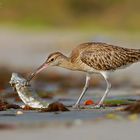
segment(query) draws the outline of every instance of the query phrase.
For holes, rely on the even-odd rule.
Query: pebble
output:
[[[16,114],[18,115],[22,115],[24,113],[21,111],[17,111]]]

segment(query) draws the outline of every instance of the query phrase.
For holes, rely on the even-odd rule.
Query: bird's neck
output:
[[[75,64],[71,62],[70,58],[69,58],[65,56],[65,57],[61,63],[60,65],[59,63],[59,66],[67,69],[73,70],[77,70],[77,68]]]

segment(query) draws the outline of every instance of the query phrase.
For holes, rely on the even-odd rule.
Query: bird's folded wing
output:
[[[99,50],[101,49],[97,50],[96,49],[91,51],[86,51],[82,53],[80,57],[81,61],[88,65],[89,66],[97,70],[115,70],[115,69],[126,65],[129,64],[128,61],[129,57],[126,52],[127,51],[121,50],[122,51],[118,50],[103,50],[105,49]]]

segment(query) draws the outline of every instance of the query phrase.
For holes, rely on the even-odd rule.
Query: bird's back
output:
[[[100,71],[112,70],[116,70],[116,69],[121,67],[126,66],[139,61],[140,59],[140,50],[138,49],[134,49],[124,48],[112,45],[106,44],[107,43],[94,42],[90,42],[88,43],[84,43],[75,48],[72,52],[70,57],[72,62],[75,63],[75,62],[78,63],[78,61],[81,65],[83,63],[87,65],[88,66]]]

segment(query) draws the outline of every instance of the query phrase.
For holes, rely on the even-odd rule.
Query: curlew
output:
[[[88,88],[90,78],[92,73],[100,73],[104,78],[106,82],[107,86],[107,87],[103,96],[97,105],[94,107],[99,108],[103,105],[104,98],[105,99],[108,94],[111,87],[111,83],[109,81],[109,77],[110,73],[115,71],[116,70],[125,68],[130,65],[140,60],[140,50],[138,49],[132,49],[124,48],[99,42],[87,42],[89,43],[85,43],[81,44],[74,49],[72,51],[71,55],[68,57],[64,55],[60,52],[56,52],[49,55],[47,59],[39,68],[29,75],[28,79],[29,81],[37,74],[49,66],[57,66],[65,68],[76,71],[82,71],[86,72],[86,80],[85,85],[82,92],[75,105],[74,104],[75,109],[80,107],[80,102]]]

